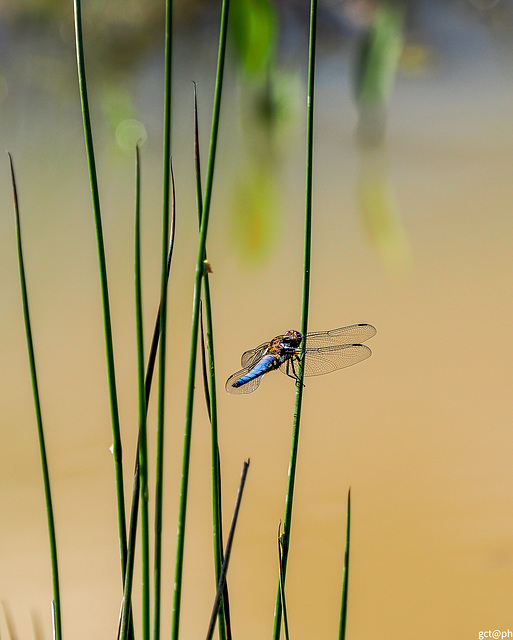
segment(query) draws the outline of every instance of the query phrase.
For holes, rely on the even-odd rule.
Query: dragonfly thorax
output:
[[[272,355],[275,359],[270,366],[273,368],[277,368],[288,360],[298,355],[298,351],[302,341],[302,334],[296,331],[288,331],[287,333],[274,337],[268,345],[265,351],[265,355]]]

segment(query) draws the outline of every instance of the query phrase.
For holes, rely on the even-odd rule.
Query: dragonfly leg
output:
[[[296,373],[294,369],[294,366],[291,359],[288,359],[286,365],[286,375],[296,380],[297,382],[297,377]],[[292,368],[292,374],[290,373],[289,372],[290,368]]]
[[[291,362],[291,366],[293,373],[294,374],[289,377],[293,377],[296,381],[297,386],[298,385],[300,381],[299,382],[299,377],[297,373],[295,363],[295,359],[292,359],[287,362]],[[304,383],[303,382],[303,387],[305,387]]]

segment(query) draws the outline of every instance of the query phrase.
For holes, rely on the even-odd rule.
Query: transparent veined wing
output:
[[[376,333],[376,328],[369,324],[357,324],[327,331],[313,332],[306,334],[306,349],[337,345],[362,343],[373,337]]]
[[[242,367],[251,367],[255,365],[261,358],[269,345],[269,342],[266,342],[253,349],[244,352],[241,358],[241,363]]]
[[[247,394],[251,393],[257,389],[261,381],[264,376],[261,375],[238,387],[232,387],[233,383],[240,379],[243,376],[248,373],[252,366],[250,366],[236,372],[229,377],[225,385],[226,391],[231,394]]]
[[[360,344],[349,344],[345,345],[333,345],[310,349],[305,352],[304,375],[308,376],[323,375],[358,363],[368,358],[372,352],[368,346]],[[294,375],[298,369],[298,361],[296,357],[291,360],[284,363],[280,366],[280,370],[289,375]]]

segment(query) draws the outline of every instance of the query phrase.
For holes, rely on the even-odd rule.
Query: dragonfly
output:
[[[333,330],[307,333],[304,337],[300,332],[292,330],[243,353],[241,360],[242,369],[232,374],[228,379],[225,386],[227,392],[233,394],[248,394],[256,390],[260,384],[264,375],[277,369],[298,381],[298,371],[300,359],[303,358],[304,376],[321,375],[356,364],[368,358],[372,353],[369,347],[362,343],[376,335],[376,328],[369,324],[355,324]]]

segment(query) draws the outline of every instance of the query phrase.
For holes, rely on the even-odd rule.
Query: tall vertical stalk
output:
[[[278,549],[279,571],[279,584],[281,604],[282,609],[283,623],[284,634],[285,640],[289,640],[288,620],[286,604],[285,591],[283,568],[283,546],[282,539],[280,531],[281,523],[278,530]]]
[[[135,300],[136,338],[138,397],[138,415],[139,429],[137,451],[137,459],[134,477],[134,489],[130,516],[127,555],[127,568],[125,576],[124,590],[120,624],[119,640],[126,640],[130,631],[131,598],[135,555],[135,544],[139,496],[142,495],[141,510],[141,538],[142,594],[141,604],[142,614],[142,640],[149,640],[149,552],[147,465],[147,443],[146,420],[147,408],[145,386],[143,329],[142,296],[141,265],[140,232],[140,160],[139,143],[136,148],[134,238],[134,278]]]
[[[345,640],[346,632],[348,598],[349,565],[350,551],[351,512],[351,492],[349,488],[347,498],[346,530],[345,535],[345,547],[341,597],[341,605],[339,621],[339,640]]]
[[[171,157],[171,94],[172,56],[172,28],[173,6],[172,0],[166,0],[165,41],[164,117],[163,164],[163,199],[162,222],[161,269],[160,309],[159,366],[157,421],[155,491],[154,550],[154,591],[153,614],[153,640],[159,640],[160,636],[161,576],[162,541],[163,466],[164,462],[164,413],[167,329],[167,296],[168,278],[167,259],[169,240],[169,213],[170,191]]]
[[[311,253],[312,203],[313,163],[313,127],[314,105],[315,58],[316,42],[317,0],[311,0],[310,15],[309,55],[308,64],[306,165],[304,246],[303,273],[302,307],[301,314],[301,333],[305,336],[308,330]],[[283,526],[282,546],[283,552],[282,563],[283,583],[285,580],[288,556],[290,545],[290,537],[295,479],[297,462],[304,375],[303,358],[301,358],[298,373],[292,431],[291,453],[289,462],[288,479]],[[273,634],[273,640],[278,640],[280,635],[282,609],[280,587],[279,583],[276,597]],[[303,357],[305,346],[304,339],[302,343]]]
[[[219,584],[223,559],[222,519],[221,498],[221,480],[220,457],[218,442],[217,401],[215,368],[213,327],[208,268],[205,268],[203,278],[204,305],[206,321],[206,337],[208,366],[206,380],[211,431],[211,460],[212,482],[213,534],[214,559],[216,584]],[[194,83],[194,140],[195,158],[196,196],[198,212],[198,220],[200,227],[203,207],[203,203],[201,183],[201,168],[199,142],[197,99],[196,85]],[[231,637],[228,610],[227,588],[225,583],[224,597],[219,606],[219,640],[226,640],[228,626],[228,637]],[[207,256],[205,249],[204,260]]]
[[[216,616],[218,616],[218,612],[221,605],[226,579],[227,572],[232,548],[235,529],[237,522],[245,484],[250,462],[249,458],[247,461],[244,461],[237,497],[226,545],[226,549],[220,574],[219,582],[209,625],[207,633],[206,640],[211,640],[214,631]]]
[[[130,556],[135,554],[135,543],[140,494],[142,492],[144,505],[141,510],[142,545],[142,558],[143,566],[147,555],[144,549],[146,545],[144,538],[149,536],[147,531],[149,523],[143,524],[149,517],[142,512],[148,508],[147,448],[142,441],[147,437],[143,433],[146,428],[147,416],[152,382],[160,334],[160,317],[161,307],[159,301],[153,332],[146,370],[146,374],[143,380],[145,402],[144,409],[144,421],[139,417],[139,433],[136,451],[136,459],[134,469],[131,509],[129,521],[128,543],[127,566],[130,562]],[[149,574],[149,563],[147,569],[142,568],[143,589],[142,608],[143,640],[145,632],[149,635]],[[171,212],[169,245],[167,257],[167,279],[169,277],[174,245],[175,227],[175,204],[173,174],[171,169]],[[146,459],[146,463],[141,465],[140,456]],[[148,612],[145,613],[145,601],[147,602]],[[146,471],[141,471],[141,466],[145,467]],[[126,574],[125,583],[130,577]],[[146,479],[140,474],[146,473]],[[124,597],[124,606],[127,601]]]
[[[221,101],[229,8],[229,0],[223,0],[220,31],[217,69],[209,152],[205,188],[205,195],[203,204],[198,244],[194,285],[190,350],[183,446],[182,466],[177,531],[177,537],[171,630],[171,640],[177,640],[179,629],[185,533],[189,471],[193,408],[197,347],[199,328],[199,316],[201,287],[204,270],[204,258],[210,210]]]
[[[114,457],[119,542],[123,584],[125,576],[127,547],[126,520],[124,498],[122,459],[122,450],[114,362],[109,296],[99,194],[92,131],[89,111],[83,43],[81,8],[81,0],[74,0],[77,63],[80,95],[82,110],[86,150],[89,172],[97,246],[101,291],[107,369]]]
[[[149,524],[148,501],[148,463],[146,414],[147,416],[147,402],[145,386],[145,374],[143,324],[142,286],[140,232],[140,157],[139,144],[136,148],[136,196],[134,240],[134,269],[135,291],[137,360],[139,438],[138,436],[139,481],[141,501],[141,584],[142,591],[141,606],[142,628],[142,640],[149,640],[150,634],[150,615],[149,611],[150,601],[149,585],[150,581],[149,568]]]
[[[22,246],[20,217],[17,190],[12,157],[8,154],[9,158],[13,190],[17,249],[24,320],[33,395],[41,461],[46,509],[52,572],[53,604],[53,623],[55,640],[61,640],[62,634],[60,595],[57,548],[50,481],[44,433],[34,349],[32,334]]]

